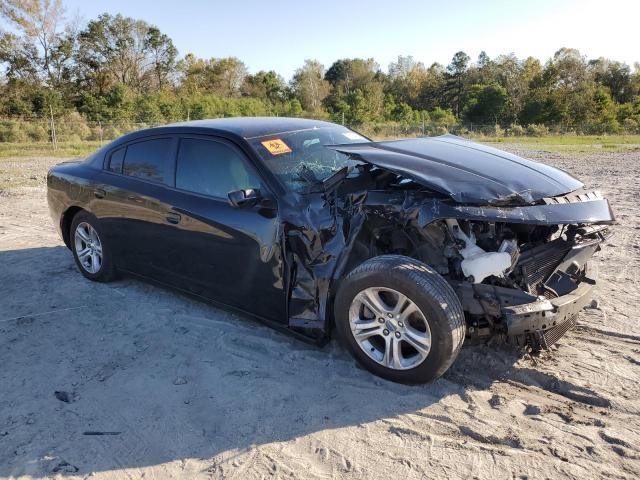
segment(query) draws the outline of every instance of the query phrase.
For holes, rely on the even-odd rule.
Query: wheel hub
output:
[[[401,328],[398,323],[397,319],[393,317],[389,318],[385,321],[385,327],[392,332],[395,332]]]
[[[415,303],[403,294],[392,289],[384,287],[372,287],[364,290],[354,297],[349,312],[349,318],[351,331],[359,347],[371,358],[385,367],[398,370],[414,368],[425,360],[430,350],[431,344],[431,334],[427,320]]]

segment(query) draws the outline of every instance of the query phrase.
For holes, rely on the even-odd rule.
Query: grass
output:
[[[527,149],[536,150],[576,152],[591,152],[604,149],[608,151],[625,150],[640,150],[640,135],[579,136],[575,135],[552,135],[541,137],[502,137],[474,136],[470,138],[482,143],[497,144],[518,144]],[[15,157],[45,157],[78,158],[85,157],[100,147],[100,141],[86,141],[84,142],[61,142],[57,150],[53,150],[51,143],[0,143],[0,158]]]
[[[628,145],[635,144],[640,144],[640,135],[608,135],[604,136],[570,135],[552,135],[541,137],[482,137],[489,141],[497,143],[541,144],[550,145],[594,145],[598,144],[605,145],[615,145],[624,144]]]
[[[597,150],[606,149],[607,151],[626,150],[636,150],[640,149],[640,135],[609,135],[603,136],[551,135],[542,137],[473,137],[473,139],[482,143],[503,144],[518,144],[528,149],[535,150],[579,152],[592,152]]]
[[[100,147],[100,143],[96,141],[87,141],[83,142],[61,142],[56,150],[53,149],[50,143],[0,143],[0,158],[15,157],[58,157],[63,158],[78,157],[83,157],[88,155]]]

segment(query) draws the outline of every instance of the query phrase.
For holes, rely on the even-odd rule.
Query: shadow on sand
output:
[[[63,246],[0,252],[0,476],[67,474],[79,475],[163,464],[180,459],[211,459],[224,452],[242,451],[257,445],[289,440],[314,432],[357,425],[419,411],[453,394],[464,398],[470,390],[485,389],[498,380],[541,388],[593,406],[607,406],[609,402],[594,392],[533,369],[514,367],[516,352],[482,346],[465,347],[451,370],[435,383],[422,386],[403,386],[383,381],[356,367],[348,354],[333,342],[323,349],[309,346],[250,320],[138,280],[125,278],[109,285],[88,282],[75,269],[70,253]]]

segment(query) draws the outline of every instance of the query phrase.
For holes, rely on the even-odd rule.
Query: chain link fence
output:
[[[88,142],[101,145],[129,132],[160,125],[167,123],[157,121],[137,122],[126,119],[101,121],[90,121],[75,113],[61,117],[39,118],[0,118],[0,143],[23,144],[50,144],[54,150],[58,145],[80,144]],[[533,125],[523,126],[514,124],[509,126],[473,124],[447,124],[439,122],[405,123],[395,122],[348,125],[366,135],[377,139],[390,138],[430,136],[449,133],[471,137],[539,137],[551,135],[580,135],[583,131],[597,132],[597,128],[579,128],[568,126],[557,126]],[[618,134],[631,135],[640,133],[637,128],[619,128]]]
[[[58,144],[89,142],[96,142],[100,144],[110,141],[126,133],[141,129],[160,125],[160,122],[135,122],[127,120],[89,121],[78,115],[71,115],[66,117],[52,118],[0,118],[0,142],[9,143],[51,143],[53,147]]]

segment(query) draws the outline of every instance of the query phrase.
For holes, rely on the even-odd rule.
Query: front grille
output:
[[[577,190],[577,191],[561,196],[544,198],[543,200],[546,205],[560,204],[569,203],[576,203],[592,201],[602,200],[603,198],[602,194],[598,191],[593,191]]]
[[[563,323],[545,331],[544,331],[542,335],[544,340],[545,348],[549,348],[550,346],[554,344],[571,329],[576,325],[577,314],[574,314]]]
[[[576,325],[577,314],[574,314],[561,324],[542,332],[535,332],[526,336],[526,341],[533,352],[538,352],[542,350],[547,350]]]
[[[524,284],[530,294],[537,295],[547,292],[542,292],[541,286],[553,272],[570,250],[571,246],[564,239],[558,239],[543,245],[539,246],[522,253],[517,266],[521,272]],[[555,296],[549,292],[553,296],[547,298],[552,298]]]

